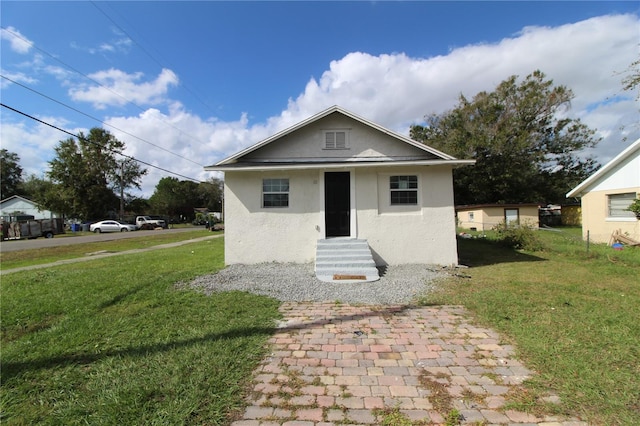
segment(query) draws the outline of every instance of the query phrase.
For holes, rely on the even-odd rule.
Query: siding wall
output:
[[[505,220],[505,209],[519,209],[519,220],[520,224],[530,224],[537,228],[539,225],[539,215],[537,206],[485,206],[483,207],[464,209],[458,209],[458,226],[464,229],[470,229],[474,228],[478,231],[488,231]],[[471,220],[471,213],[473,216],[473,220]]]
[[[582,222],[583,238],[587,239],[587,232],[591,241],[601,243],[608,243],[612,233],[616,230],[620,230],[635,240],[640,241],[640,221],[634,217],[624,218],[608,218],[608,202],[607,195],[610,194],[635,192],[640,195],[640,187],[614,189],[587,192],[582,198]]]

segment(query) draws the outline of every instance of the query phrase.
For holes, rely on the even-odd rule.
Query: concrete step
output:
[[[372,256],[371,251],[366,240],[345,238],[335,238],[337,239],[319,240],[317,246],[317,252],[315,269],[317,277],[321,280],[327,282],[367,282],[379,280],[379,274]]]
[[[327,259],[322,261],[318,260],[316,262],[316,270],[323,268],[340,268],[344,269],[349,268],[376,268],[375,262],[371,258],[367,259],[355,260],[349,260],[334,258]]]

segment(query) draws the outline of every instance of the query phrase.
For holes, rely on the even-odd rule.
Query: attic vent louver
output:
[[[347,131],[326,131],[325,134],[325,149],[347,149]]]

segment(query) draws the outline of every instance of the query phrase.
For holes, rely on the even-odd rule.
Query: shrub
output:
[[[529,223],[519,224],[507,224],[506,222],[501,222],[492,229],[497,233],[497,240],[506,246],[516,249],[520,249],[530,251],[538,251],[544,249],[542,242],[538,237],[536,233],[537,229],[533,224]]]

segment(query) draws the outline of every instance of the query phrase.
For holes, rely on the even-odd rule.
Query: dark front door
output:
[[[326,237],[350,236],[350,172],[325,172],[325,215]]]

